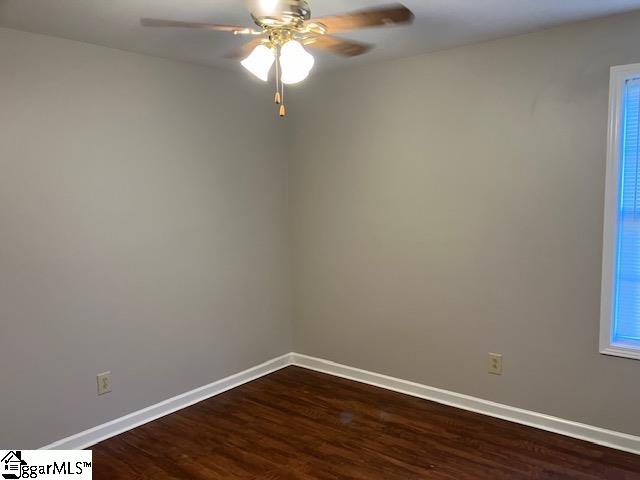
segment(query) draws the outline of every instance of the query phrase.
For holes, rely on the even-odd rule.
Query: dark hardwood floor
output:
[[[640,479],[640,457],[527,427],[296,367],[289,367],[93,446],[94,479],[194,479],[360,479],[364,480],[453,479],[457,480],[544,479]]]

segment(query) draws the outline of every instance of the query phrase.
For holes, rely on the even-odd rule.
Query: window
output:
[[[611,68],[609,128],[605,206],[600,346],[601,353],[640,359],[640,64]]]

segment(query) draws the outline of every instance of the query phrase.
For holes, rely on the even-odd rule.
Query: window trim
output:
[[[640,359],[640,349],[619,345],[612,342],[613,332],[612,320],[617,231],[618,227],[619,176],[620,158],[621,153],[625,84],[628,79],[635,77],[640,78],[640,63],[611,67],[610,74],[609,115],[608,128],[608,140],[606,166],[605,200],[604,219],[601,297],[600,330],[599,350],[601,354],[636,359]]]

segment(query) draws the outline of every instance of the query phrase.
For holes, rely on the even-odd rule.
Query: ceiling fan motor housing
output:
[[[306,20],[310,19],[311,13],[309,4],[307,0],[279,0],[277,5],[274,9],[267,12],[256,11],[251,14],[256,24],[263,28],[283,28],[299,26]]]

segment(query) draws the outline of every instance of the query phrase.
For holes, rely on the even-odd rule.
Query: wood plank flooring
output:
[[[420,479],[479,480],[524,479],[621,480],[640,479],[640,457],[527,427],[296,367],[289,367],[93,446],[94,480],[236,479],[409,480]]]

